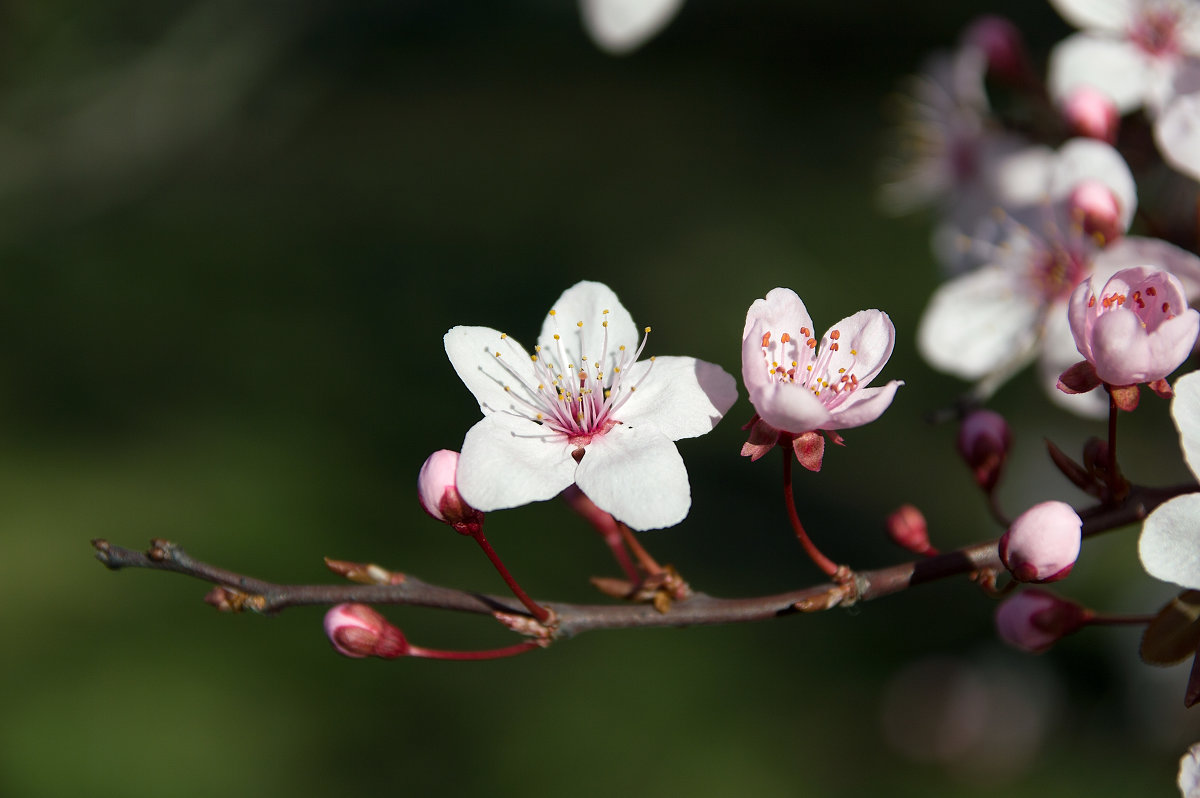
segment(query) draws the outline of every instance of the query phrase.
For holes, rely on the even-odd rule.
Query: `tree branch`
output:
[[[720,598],[697,592],[662,612],[649,604],[592,605],[538,601],[555,613],[548,630],[550,638],[561,639],[591,630],[644,627],[674,627],[759,621],[800,612],[813,612],[883,597],[920,584],[981,571],[1002,569],[995,539],[919,560],[856,573],[847,584],[826,583],[779,594],[745,598]],[[481,594],[433,585],[410,576],[396,577],[393,584],[282,585],[239,574],[192,558],[178,544],[155,538],[146,552],[131,550],[100,539],[92,541],[98,559],[110,569],[141,568],[181,573],[217,586],[207,600],[225,610],[248,610],[268,614],[299,605],[332,605],[344,602],[407,605],[497,616],[498,612],[521,622],[523,629],[539,628],[527,609],[514,598]],[[1158,505],[1175,496],[1200,490],[1195,483],[1168,488],[1134,488],[1124,500],[1112,506],[1097,506],[1081,512],[1085,537],[1140,521]]]

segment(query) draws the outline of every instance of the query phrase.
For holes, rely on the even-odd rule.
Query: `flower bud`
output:
[[[1020,31],[1010,20],[998,15],[984,15],[975,19],[965,30],[961,38],[963,45],[976,47],[985,55],[990,75],[1011,85],[1020,86],[1028,82],[1034,75]]]
[[[1061,638],[1075,632],[1086,623],[1092,613],[1079,605],[1064,599],[1048,591],[1032,588],[1020,592],[1005,601],[998,607],[995,618],[997,631],[1001,639],[1017,648],[1034,653],[1044,652]]]
[[[1077,221],[1085,232],[1106,244],[1115,240],[1123,234],[1124,224],[1121,213],[1120,203],[1115,193],[1101,181],[1093,179],[1084,179],[1077,184],[1068,197],[1068,209],[1072,219]]]
[[[418,480],[418,497],[422,508],[434,519],[448,524],[461,533],[470,534],[477,531],[482,521],[482,514],[467,504],[459,495],[456,485],[456,475],[459,453],[451,450],[439,450],[430,455],[420,469]]]
[[[1064,578],[1072,568],[1080,552],[1082,520],[1071,506],[1061,501],[1048,501],[1033,506],[1018,517],[1000,539],[999,554],[1005,566],[1017,580],[1025,582],[1049,582]]]
[[[934,553],[929,540],[926,519],[918,508],[910,504],[904,504],[887,517],[887,529],[890,539],[895,543],[905,549],[918,554],[929,554]]]
[[[405,656],[409,653],[409,645],[401,631],[373,609],[363,604],[345,603],[334,606],[328,611],[324,619],[324,627],[327,635],[337,652],[347,657],[358,658],[372,656],[389,659]]]
[[[983,490],[990,492],[998,481],[1011,444],[1011,432],[1003,416],[991,410],[979,409],[970,412],[961,424],[957,441],[958,451],[972,470],[977,483]]]
[[[1102,141],[1115,146],[1120,123],[1120,114],[1114,101],[1106,94],[1090,86],[1083,85],[1073,90],[1064,100],[1062,110],[1063,116],[1071,132],[1077,135]]]

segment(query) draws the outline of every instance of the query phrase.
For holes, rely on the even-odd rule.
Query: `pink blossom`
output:
[[[998,607],[995,619],[998,635],[1006,642],[1020,649],[1034,653],[1044,652],[1061,638],[1076,631],[1084,625],[1089,614],[1086,609],[1045,590],[1031,588],[1023,590],[1005,601]]]
[[[812,320],[800,298],[789,288],[775,288],[763,299],[755,300],[747,314],[742,343],[742,374],[751,402],[763,423],[778,431],[796,435],[817,430],[830,431],[860,426],[876,419],[888,408],[901,381],[894,380],[881,387],[866,387],[879,374],[892,352],[896,333],[888,315],[878,310],[863,310],[837,323],[818,340]]]
[[[931,554],[936,553],[931,546],[928,531],[927,522],[922,512],[912,504],[904,504],[891,513],[886,520],[887,532],[890,539],[900,547],[918,554]]]
[[[1048,501],[1033,506],[1017,517],[1000,539],[999,554],[1004,564],[1017,580],[1029,582],[1047,582],[1062,579],[1069,573],[1080,553],[1082,521],[1073,508],[1061,501]]]
[[[1097,296],[1092,277],[1079,284],[1069,300],[1068,318],[1077,349],[1092,366],[1101,381],[1114,386],[1151,383],[1164,378],[1178,367],[1191,352],[1200,331],[1200,313],[1188,307],[1183,285],[1170,273],[1155,267],[1141,266],[1119,271],[1108,280]]]
[[[1062,111],[1068,126],[1074,134],[1100,140],[1110,144],[1116,143],[1120,122],[1120,114],[1115,104],[1108,95],[1091,86],[1081,85],[1076,88],[1063,100]]]

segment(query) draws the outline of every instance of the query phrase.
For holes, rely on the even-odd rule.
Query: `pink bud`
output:
[[[998,634],[1004,641],[1018,648],[1034,653],[1039,653],[1048,649],[1061,638],[1075,632],[1086,623],[1092,613],[1079,605],[1061,598],[1050,592],[1034,588],[1030,588],[1020,592],[1005,601],[998,607],[995,618]]]
[[[984,409],[970,411],[960,426],[957,442],[958,451],[972,470],[977,484],[986,491],[990,492],[998,481],[1011,444],[1011,432],[1003,416],[996,412]]]
[[[1079,182],[1071,192],[1067,201],[1071,218],[1079,222],[1085,232],[1099,239],[1102,243],[1107,244],[1122,236],[1124,228],[1119,200],[1114,192],[1103,182],[1095,179],[1086,179]]]
[[[372,656],[389,659],[405,656],[409,653],[409,646],[402,632],[374,610],[364,604],[344,603],[335,606],[328,611],[324,619],[324,629],[335,649],[344,656],[358,658]]]
[[[910,504],[904,504],[887,517],[887,531],[891,540],[901,547],[918,554],[934,553],[929,540],[926,519],[918,508]]]
[[[448,524],[461,533],[470,534],[477,532],[482,521],[482,515],[463,501],[456,487],[456,473],[459,453],[451,450],[439,450],[430,455],[420,469],[418,480],[418,497],[422,508],[434,519]]]
[[[1072,568],[1080,552],[1082,520],[1070,505],[1059,501],[1048,501],[1033,506],[1017,517],[999,541],[999,554],[1006,567],[1017,580],[1025,582],[1049,582],[1064,578]]]
[[[1106,94],[1092,87],[1084,85],[1075,89],[1065,98],[1062,109],[1064,118],[1069,128],[1074,134],[1106,142],[1111,145],[1116,144],[1120,121],[1120,114],[1114,101]]]
[[[985,55],[989,72],[993,77],[1013,85],[1024,85],[1034,76],[1020,30],[1009,20],[997,15],[985,15],[977,18],[966,28],[961,38],[963,45],[976,47]]]
[[[1183,284],[1171,273],[1153,266],[1140,266],[1119,271],[1108,280],[1101,291],[1097,294],[1091,276],[1076,288],[1069,300],[1068,318],[1077,349],[1094,368],[1099,379],[1110,386],[1122,386],[1153,382],[1163,379],[1178,367],[1191,353],[1200,332],[1200,313],[1189,308]]]

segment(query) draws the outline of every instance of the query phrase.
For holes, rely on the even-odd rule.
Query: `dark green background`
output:
[[[415,502],[414,476],[431,450],[457,447],[479,411],[445,360],[440,337],[453,324],[493,325],[529,341],[556,295],[581,278],[607,281],[641,324],[653,324],[655,353],[697,355],[739,374],[740,335],[747,306],[777,284],[798,290],[821,328],[866,306],[889,311],[900,337],[884,376],[908,381],[880,422],[850,433],[819,475],[796,475],[801,515],[833,558],[867,568],[903,558],[882,537],[882,518],[905,500],[924,508],[943,549],[998,534],[953,451],[953,428],[923,422],[962,386],[922,365],[913,348],[915,322],[939,275],[928,254],[928,219],[887,220],[873,210],[885,98],[932,48],[948,46],[979,10],[1006,12],[1025,27],[1037,55],[1068,30],[1047,5],[688,1],[677,21],[639,53],[614,60],[589,44],[572,3],[280,2],[9,1],[0,8],[0,795],[164,796],[369,794],[803,796],[1014,794],[1103,796],[1172,795],[1176,759],[1200,728],[1181,708],[1186,669],[1151,671],[1136,663],[1136,630],[1091,630],[1039,658],[1011,652],[994,641],[991,602],[966,582],[933,585],[856,609],[749,626],[593,633],[517,660],[477,663],[347,661],[330,651],[315,607],[267,618],[219,615],[202,603],[203,584],[151,572],[109,573],[91,558],[91,537],[139,548],[156,535],[178,541],[198,557],[275,581],[326,581],[321,556],[372,561],[445,585],[498,593],[503,585],[471,542],[426,519]],[[643,540],[701,590],[728,596],[774,592],[819,581],[785,526],[777,457],[753,464],[737,455],[750,409],[744,395],[713,434],[681,443],[695,498],[686,523]],[[530,592],[546,599],[597,601],[586,577],[617,572],[595,534],[554,501],[491,516],[488,536]],[[1074,452],[1097,428],[1052,409],[1026,374],[995,400],[1013,420],[1018,440],[1001,499],[1013,513],[1042,498],[1084,501],[1044,460],[1043,436]],[[1091,542],[1063,590],[1108,611],[1145,612],[1170,591],[1139,572],[1132,528]],[[1121,446],[1134,478],[1163,483],[1184,477],[1165,403],[1149,399]],[[512,638],[488,620],[399,607],[387,613],[418,644],[451,648],[504,645]],[[881,717],[899,692],[911,699],[899,724],[923,755],[909,758],[888,742]],[[924,662],[944,689],[913,699],[896,680]],[[938,746],[927,740],[947,700],[968,720]]]

